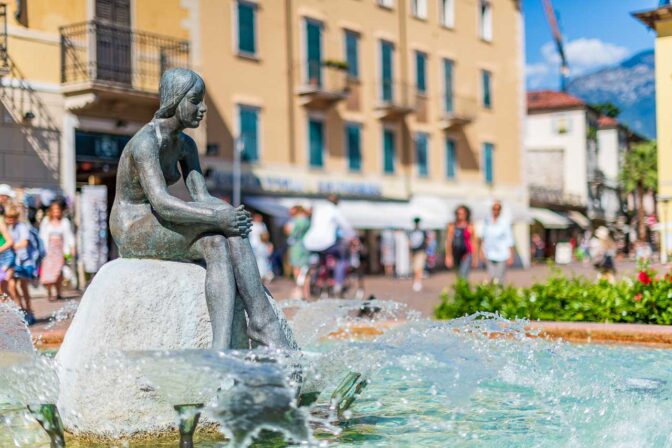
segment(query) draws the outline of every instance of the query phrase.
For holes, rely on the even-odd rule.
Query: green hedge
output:
[[[442,292],[442,303],[435,309],[435,317],[439,319],[451,319],[479,311],[500,313],[505,318],[526,318],[532,320],[643,323],[671,325],[672,321],[672,279],[669,274],[660,278],[652,269],[643,266],[635,279],[627,278],[612,284],[605,281],[594,282],[582,277],[567,277],[555,270],[547,282],[535,284],[528,288],[505,287],[489,284],[471,285],[464,281],[458,281],[453,287],[451,292],[446,291]]]

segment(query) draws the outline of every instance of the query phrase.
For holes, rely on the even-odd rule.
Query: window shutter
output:
[[[309,120],[309,162],[311,167],[323,167],[324,163],[323,158],[323,150],[324,146],[323,123],[317,120]]]
[[[353,171],[361,171],[361,129],[359,125],[351,124],[346,126],[346,134],[348,154],[349,169]]]
[[[258,147],[258,111],[256,108],[244,107],[240,107],[240,132],[244,147],[243,148],[242,160],[248,162],[253,162],[259,160]]]
[[[416,85],[418,93],[426,93],[427,89],[426,82],[426,54],[421,52],[416,52]]]
[[[418,172],[419,176],[424,177],[428,176],[428,135],[424,133],[418,133],[416,136],[416,153]]]
[[[312,20],[306,20],[306,37],[307,41],[306,45],[307,69],[308,81],[310,85],[321,87],[322,85],[322,67],[321,44],[321,35],[322,27],[320,23]]]
[[[454,179],[456,176],[456,167],[457,161],[456,146],[456,142],[451,139],[446,139],[446,177],[449,179]]]
[[[393,131],[385,129],[384,132],[384,144],[383,163],[384,173],[389,174],[394,173],[395,169],[395,135]]]
[[[345,34],[346,38],[346,60],[348,67],[348,75],[352,78],[358,78],[359,74],[358,65],[358,34],[348,31],[347,30]]]
[[[240,52],[251,54],[256,54],[255,31],[255,7],[256,6],[242,2],[238,2],[238,48]]]
[[[381,67],[382,87],[381,92],[383,101],[388,102],[393,102],[393,45],[389,42],[385,41],[381,41]]]
[[[484,168],[483,170],[486,183],[492,184],[494,180],[493,158],[494,146],[490,143],[484,143],[484,155],[483,153],[484,160]]]
[[[444,59],[444,104],[445,112],[450,113],[454,112],[453,87],[453,61],[446,59]]]

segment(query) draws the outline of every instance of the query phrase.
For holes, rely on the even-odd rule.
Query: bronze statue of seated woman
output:
[[[205,86],[201,77],[191,70],[176,68],[165,71],[160,82],[160,107],[152,120],[137,132],[124,148],[118,164],[116,194],[110,218],[110,230],[123,258],[148,258],[181,261],[204,261],[206,266],[205,294],[213,332],[213,348],[227,348],[231,347],[235,300],[238,292],[247,314],[247,335],[253,343],[271,347],[288,348],[291,344],[267,295],[261,280],[253,251],[247,238],[251,225],[251,215],[241,207],[235,207],[209,194],[200,166],[196,143],[182,132],[185,128],[197,128],[206,111],[204,102]],[[182,177],[193,201],[186,202],[170,194],[167,187],[178,182]]]

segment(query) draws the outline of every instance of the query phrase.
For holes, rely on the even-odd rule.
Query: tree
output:
[[[624,192],[628,194],[632,193],[636,194],[637,200],[638,234],[638,239],[643,242],[646,237],[646,229],[643,202],[645,193],[650,191],[655,193],[657,188],[658,181],[657,162],[657,145],[655,141],[646,141],[635,145],[629,150],[625,154],[623,165],[621,170],[620,177]]]
[[[601,114],[612,118],[616,118],[620,114],[621,110],[619,107],[609,102],[604,103],[592,104],[591,107]]]

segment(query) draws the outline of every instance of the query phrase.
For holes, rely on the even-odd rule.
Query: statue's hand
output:
[[[235,208],[218,209],[217,216],[220,227],[225,236],[229,237],[234,236],[247,236],[251,228],[252,218],[251,220],[251,215],[242,205]]]

